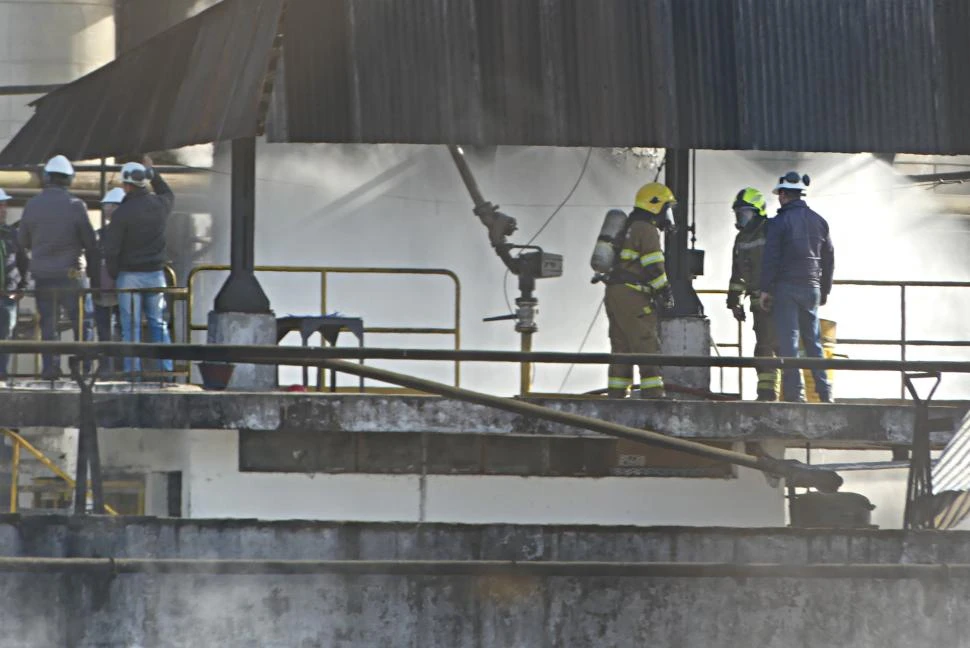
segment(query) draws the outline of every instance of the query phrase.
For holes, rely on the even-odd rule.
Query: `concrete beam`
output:
[[[435,397],[416,396],[190,392],[175,390],[95,394],[98,423],[101,428],[303,430],[324,432],[408,432],[577,436],[593,436],[597,434],[483,407]],[[797,446],[809,442],[816,448],[885,447],[910,444],[914,418],[913,408],[902,405],[845,404],[827,405],[743,402],[661,401],[535,398],[531,402],[558,410],[648,429],[686,439],[738,441],[778,439]],[[0,425],[7,427],[77,427],[79,398],[76,391],[10,390],[0,392]],[[965,407],[935,407],[933,416],[953,422],[931,436],[935,448],[946,444]]]

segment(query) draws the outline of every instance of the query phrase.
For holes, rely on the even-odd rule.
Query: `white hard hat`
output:
[[[72,176],[75,174],[73,166],[65,156],[61,155],[56,155],[47,162],[44,168],[45,173],[55,173],[68,176]]]
[[[124,190],[120,188],[113,188],[105,194],[101,201],[102,204],[119,204],[123,201],[125,194]]]
[[[11,200],[12,197],[8,194],[1,188],[0,189],[0,202],[5,202]]]
[[[147,186],[149,178],[149,172],[143,164],[135,162],[130,162],[123,165],[121,170],[122,182],[127,184],[131,184],[139,187],[143,187]]]
[[[810,177],[807,175],[800,175],[795,171],[790,171],[779,178],[779,182],[773,190],[773,194],[777,194],[782,190],[800,191],[803,195],[810,183]]]

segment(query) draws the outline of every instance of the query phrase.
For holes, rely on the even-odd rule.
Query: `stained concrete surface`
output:
[[[412,432],[502,434],[595,435],[578,429],[457,401],[434,397],[412,396],[294,394],[274,392],[242,393],[217,393],[166,389],[125,393],[99,393],[94,396],[99,427],[108,428],[302,430],[325,432]],[[915,411],[908,405],[839,404],[830,405],[742,402],[668,401],[534,398],[529,400],[553,409],[653,430],[681,438],[723,440],[781,439],[798,446],[810,441],[814,447],[884,447],[910,444]],[[0,425],[8,427],[77,427],[79,407],[77,394],[66,390],[0,389]],[[955,422],[965,413],[966,407],[934,407],[934,415],[944,422],[931,439],[940,448],[950,439]]]
[[[0,624],[3,648],[70,647],[368,647],[637,647],[880,648],[970,645],[970,617],[966,613],[970,579],[961,577],[897,578],[685,577],[521,575],[231,575],[207,573],[9,573],[0,578]],[[808,563],[970,563],[970,534],[961,532],[841,531],[775,529],[582,527],[572,526],[349,524],[294,521],[132,519],[3,516],[0,520],[0,554],[7,556],[57,556],[405,560],[511,560]]]

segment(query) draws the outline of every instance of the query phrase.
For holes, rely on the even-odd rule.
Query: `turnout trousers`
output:
[[[612,353],[659,353],[658,319],[649,294],[631,288],[625,284],[608,285],[606,289],[605,305],[609,324],[609,335]],[[659,397],[664,395],[664,386],[659,367],[651,365],[639,365],[641,397]],[[608,376],[608,386],[611,394],[624,393],[633,385],[633,366],[626,364],[610,364]]]

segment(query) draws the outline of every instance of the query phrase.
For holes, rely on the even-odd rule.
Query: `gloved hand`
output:
[[[823,293],[821,296],[820,301],[820,305],[822,306],[826,305],[828,296],[828,294]]]
[[[655,303],[663,309],[669,311],[674,309],[675,303],[672,287],[668,285],[657,293],[655,299]]]
[[[727,308],[733,311],[736,308],[740,305],[740,294],[736,292],[729,292],[727,296]]]
[[[743,307],[739,304],[731,308],[735,319],[739,322],[746,322],[746,313]]]

